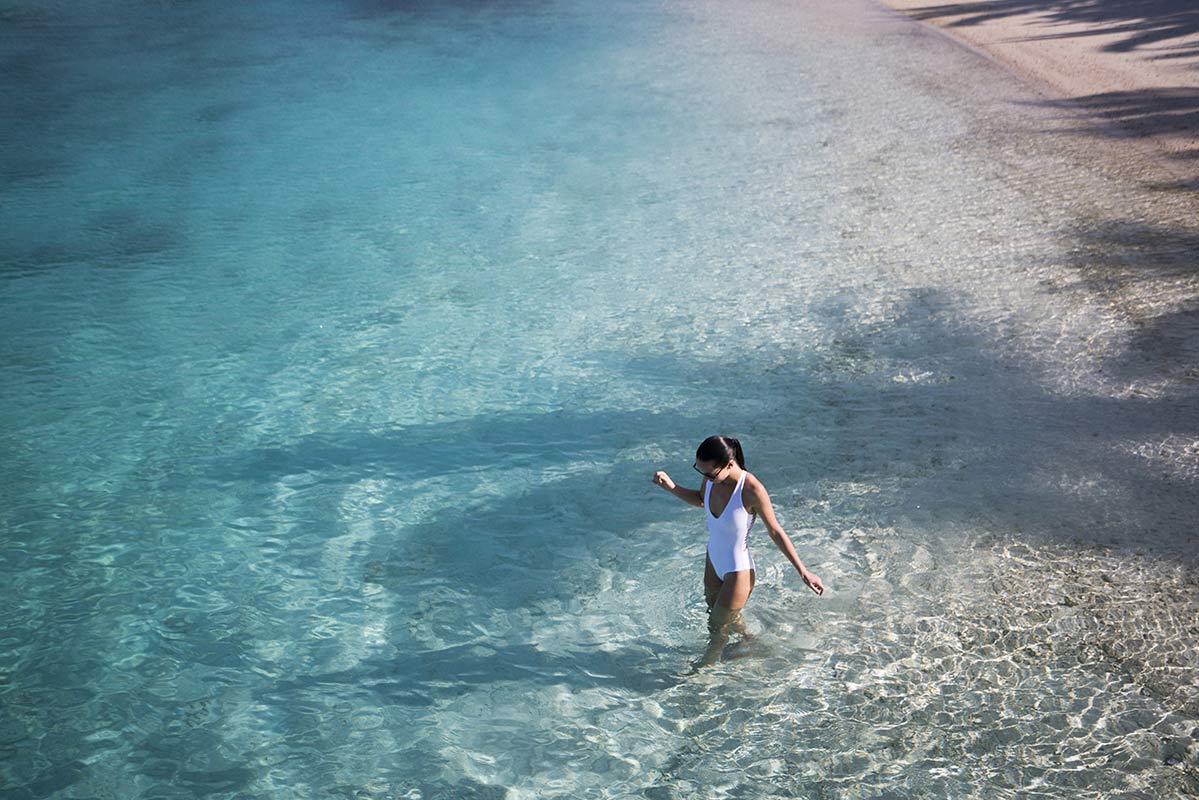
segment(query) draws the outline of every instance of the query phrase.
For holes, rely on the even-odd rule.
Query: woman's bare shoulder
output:
[[[765,495],[766,491],[764,486],[758,478],[752,473],[746,470],[745,489],[747,489],[755,494],[761,493]]]

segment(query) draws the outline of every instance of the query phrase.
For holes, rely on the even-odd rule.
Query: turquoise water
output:
[[[1156,797],[1199,793],[1199,578],[1193,556],[1198,457],[1193,197],[1162,191],[1151,162],[1109,147],[993,65],[867,2],[347,2],[42,4],[0,7],[0,299],[3,459],[0,463],[0,783],[11,798]],[[756,530],[759,585],[746,613],[752,638],[734,643],[716,668],[684,677],[705,646],[702,518],[649,483],[656,468],[691,486],[694,446],[713,431],[738,435],[802,556],[830,589],[816,599]]]

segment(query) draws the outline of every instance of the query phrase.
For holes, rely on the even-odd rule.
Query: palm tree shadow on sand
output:
[[[1040,19],[1059,24],[1086,24],[1094,27],[1087,30],[1052,35],[1048,38],[1068,38],[1098,36],[1117,36],[1115,40],[1103,46],[1105,51],[1124,52],[1170,43],[1199,33],[1199,9],[1184,0],[1049,0],[986,0],[979,2],[936,4],[917,7],[910,12],[918,19],[931,21],[947,17],[962,17],[952,23],[952,27],[971,27],[991,20],[1034,14]],[[1174,59],[1199,57],[1199,45],[1182,44],[1157,57]]]

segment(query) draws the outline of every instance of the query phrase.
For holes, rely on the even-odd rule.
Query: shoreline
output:
[[[1199,189],[1199,8],[1187,0],[1155,0],[1136,17],[1127,4],[1109,0],[1083,4],[1069,0],[966,0],[949,4],[918,0],[877,0],[883,6],[922,23],[997,62],[1048,91],[1053,103],[1087,117],[1107,139],[1138,146],[1177,178],[1176,189]]]

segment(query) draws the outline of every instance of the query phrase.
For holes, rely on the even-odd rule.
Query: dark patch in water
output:
[[[420,0],[343,0],[353,18],[377,20],[383,18],[400,16],[414,18],[440,17],[449,14],[464,14],[481,13],[502,15],[506,11],[516,12],[542,8],[548,4],[539,0],[443,0],[443,2],[431,3]]]
[[[190,153],[209,159],[225,152],[233,146],[233,140],[228,137],[214,136],[204,136],[189,140],[184,147]]]
[[[17,51],[0,61],[0,74],[12,85],[19,86],[27,92],[30,87],[45,85],[51,76],[49,67],[44,53],[34,49]]]
[[[47,28],[56,24],[59,20],[57,15],[45,7],[33,5],[11,5],[0,8],[0,28]]]
[[[206,135],[188,139],[172,149],[169,153],[155,162],[142,173],[144,180],[152,185],[173,187],[190,183],[197,174],[211,168],[221,160],[224,155],[234,147],[234,141],[230,138],[218,135]]]
[[[326,225],[333,222],[337,216],[337,208],[325,202],[316,202],[307,204],[293,214],[293,219],[306,225]]]
[[[62,242],[52,242],[35,247],[25,255],[13,259],[14,262],[27,266],[42,267],[52,267],[83,260],[87,256],[78,247]]]
[[[280,682],[259,697],[269,704],[296,702],[313,690],[340,685],[353,685],[376,694],[383,705],[430,706],[436,698],[454,697],[471,687],[510,683],[536,683],[548,686],[565,686],[581,690],[599,687],[616,687],[644,695],[678,685],[683,679],[677,672],[677,653],[660,641],[642,638],[616,650],[586,649],[563,654],[551,654],[533,645],[496,643],[487,645],[463,644],[434,650],[402,651],[366,660],[352,669],[299,675]]]
[[[214,54],[206,47],[202,52],[188,59],[188,64],[192,69],[222,71],[230,70],[239,71],[275,66],[284,61],[302,54],[300,48],[282,48],[274,52],[251,52]]]
[[[186,237],[179,227],[167,223],[144,222],[135,209],[117,207],[98,213],[82,231],[75,229],[65,230],[59,239],[45,242],[26,248],[15,248],[0,259],[0,271],[7,277],[15,277],[33,272],[75,264],[102,264],[106,266],[124,266],[143,258],[158,256],[176,251],[186,243]]]
[[[29,797],[47,797],[66,789],[81,780],[85,773],[85,766],[81,763],[75,762],[67,764],[57,764],[40,775],[26,787]]]
[[[230,767],[230,768],[200,771],[182,771],[177,774],[176,782],[181,786],[188,787],[192,789],[202,796],[218,792],[230,792],[239,790],[248,785],[257,776],[253,770],[242,767]]]
[[[139,218],[139,211],[134,206],[111,206],[95,214],[92,218],[90,227],[94,230],[105,233],[126,229],[134,226]]]
[[[157,255],[177,249],[184,244],[185,238],[178,227],[165,224],[150,224],[140,226],[126,232],[114,241],[112,249],[115,255],[136,257],[140,256]]]
[[[25,181],[44,181],[54,178],[62,178],[69,172],[67,160],[50,153],[37,153],[26,157],[20,157],[6,158],[0,162],[0,181],[7,183],[15,183]]]
[[[508,797],[508,790],[502,786],[481,783],[468,778],[454,784],[443,781],[421,785],[420,790],[420,796],[429,800],[503,800]]]
[[[207,796],[219,792],[232,792],[244,788],[256,777],[255,772],[249,768],[224,764],[219,761],[210,769],[185,769],[194,762],[193,753],[215,750],[220,738],[205,728],[182,730],[168,728],[146,737],[134,746],[132,759],[138,771],[144,776],[170,782],[172,786],[187,790],[185,796]]]
[[[225,101],[207,105],[198,110],[195,115],[196,121],[207,124],[223,123],[251,105],[247,102],[241,101]]]
[[[25,50],[11,54],[0,62],[0,133],[7,141],[45,147],[49,125],[69,113],[72,102],[70,89],[72,78],[44,52],[36,50]]]

